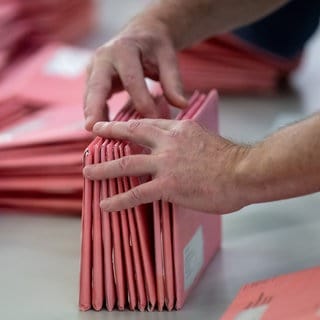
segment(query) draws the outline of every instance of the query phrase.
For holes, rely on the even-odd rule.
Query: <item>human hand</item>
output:
[[[143,154],[127,156],[120,159],[95,165],[91,165],[84,168],[84,175],[88,178],[94,180],[100,180],[124,176],[135,176],[152,175],[152,180],[121,194],[105,199],[101,203],[102,209],[106,211],[116,211],[161,199],[182,206],[206,212],[219,214],[228,213],[239,209],[248,204],[248,195],[245,189],[245,182],[242,175],[238,169],[242,161],[246,156],[248,148],[233,143],[217,135],[211,133],[192,120],[179,121],[175,120],[149,119],[143,119],[124,122],[98,122],[93,129],[94,133],[100,136],[108,138],[128,140],[151,149],[149,154]]]
[[[143,115],[150,118],[154,118],[159,116],[154,102],[147,88],[144,78],[148,77],[154,80],[160,80],[165,95],[168,101],[173,105],[182,108],[187,106],[187,102],[183,95],[183,91],[176,59],[176,53],[169,35],[164,24],[154,19],[148,19],[142,16],[135,19],[116,37],[99,48],[97,50],[88,68],[88,72],[84,107],[84,111],[86,122],[86,129],[91,130],[94,124],[98,121],[107,120],[108,111],[106,101],[112,94],[123,89],[127,90],[131,97],[135,108]]]

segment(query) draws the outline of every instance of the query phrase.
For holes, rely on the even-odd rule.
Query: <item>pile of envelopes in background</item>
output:
[[[212,88],[216,88],[219,92],[231,94],[266,94],[276,92],[283,84],[284,80],[293,69],[297,66],[298,60],[287,59],[276,56],[266,51],[248,43],[232,35],[225,35],[221,36],[217,36],[192,47],[184,50],[178,55],[181,73],[184,86],[187,92],[191,92],[196,88],[204,92],[206,92]]]
[[[84,124],[82,106],[86,67],[91,55],[90,51],[56,43],[45,46],[41,49],[9,66],[0,82],[0,207],[35,211],[50,212],[81,213],[82,188],[83,184],[81,162],[83,150],[91,140],[91,135],[84,130]],[[123,98],[121,103],[126,99],[122,93]]]
[[[110,311],[114,309],[147,310],[180,309],[206,267],[220,246],[221,231],[220,216],[207,214],[161,201],[139,206],[119,212],[102,212],[99,205],[101,199],[127,191],[141,183],[139,177],[123,177],[101,181],[92,181],[85,179],[82,216],[82,236],[80,282],[79,306],[82,311],[92,308],[99,310],[105,308]],[[96,137],[84,152],[84,165],[94,164],[146,151],[128,142],[104,139]],[[217,91],[212,91],[207,95],[194,93],[190,100],[190,108],[180,113],[176,119],[193,119],[213,132],[217,132]],[[140,118],[129,103],[114,119],[120,121]],[[160,98],[156,100],[162,110],[166,109],[165,101]]]
[[[67,1],[61,0],[0,0],[0,35],[1,40],[0,47],[0,70],[7,65],[8,62],[15,58],[15,56],[27,51],[31,48],[39,46],[50,41],[73,41],[77,40],[87,33],[93,26],[93,0],[71,0]]]

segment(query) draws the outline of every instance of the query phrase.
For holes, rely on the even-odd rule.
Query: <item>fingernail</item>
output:
[[[103,200],[103,201],[100,202],[100,206],[103,211],[107,212],[111,212],[111,206],[110,206],[108,201]]]
[[[87,166],[83,168],[83,175],[87,178],[91,179],[92,178],[91,175],[91,171],[90,167]]]
[[[188,106],[188,100],[183,95],[179,95],[179,97],[180,99],[183,104],[182,106],[185,108]]]
[[[95,123],[95,124],[93,128],[94,131],[97,131],[101,129],[105,126],[106,123],[104,122],[99,122]]]
[[[89,131],[91,131],[94,125],[94,119],[91,117],[87,117],[85,121],[85,129]]]

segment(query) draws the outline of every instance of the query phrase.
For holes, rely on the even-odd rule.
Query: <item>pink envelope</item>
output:
[[[9,67],[0,82],[0,101],[6,100],[13,97],[18,97],[23,100],[29,102],[34,102],[38,104],[74,104],[81,105],[82,103],[85,81],[85,77],[86,68],[91,56],[91,51],[57,43],[48,45],[35,53]]]
[[[37,191],[46,193],[65,194],[77,192],[81,192],[83,183],[83,178],[79,175],[70,175],[66,177],[66,175],[62,175],[53,177],[39,176],[31,176],[12,175],[14,176],[1,177],[0,182],[0,199],[2,192],[10,192],[33,191]]]
[[[110,267],[97,270],[92,265],[85,270],[81,268],[83,278],[83,272],[93,273],[103,284],[105,278],[104,286],[106,294],[107,309],[112,310],[115,304],[121,310],[128,306],[132,311],[136,308],[143,310],[147,307],[151,312],[157,306],[159,311],[165,307],[169,310],[181,308],[192,289],[200,279],[202,273],[220,246],[221,234],[221,224],[219,216],[198,212],[160,201],[156,201],[152,205],[142,205],[131,209],[109,213],[106,219],[106,213],[102,213],[102,222],[105,218],[102,229],[106,239],[106,247],[103,239],[104,264]],[[190,107],[178,115],[177,119],[193,119],[213,132],[217,132],[217,91],[212,91],[207,95],[196,93],[190,98]],[[101,161],[108,161],[142,152],[141,148],[125,142],[110,141],[106,140],[101,144]],[[138,177],[123,177],[101,182],[102,198],[128,191],[141,183]],[[117,115],[115,119],[124,120],[139,118],[138,114],[134,112],[131,105],[127,104]],[[90,194],[90,185],[86,184],[84,191],[84,198],[90,197],[93,208],[99,204],[101,197],[99,198]],[[83,222],[85,218],[87,223],[92,223],[86,216],[92,214],[92,208],[88,209],[84,199],[83,214]],[[82,299],[86,301],[84,293],[86,286],[80,281],[80,306],[83,306]],[[160,108],[168,113],[168,107],[159,97],[156,101]],[[82,238],[83,244],[87,239],[83,234]],[[106,237],[111,233],[113,238]],[[94,226],[92,233],[97,229]],[[89,188],[88,194],[85,188]]]
[[[128,219],[127,214],[127,210],[122,210],[120,213],[121,230],[123,251],[124,253],[125,268],[126,272],[126,281],[128,289],[128,294],[127,292],[129,305],[130,310],[135,310],[137,303],[135,279],[133,263],[132,254],[130,246],[130,236]],[[124,147],[123,143],[120,143],[118,148],[114,147],[114,153],[115,159],[119,159],[119,158],[124,156]],[[124,182],[122,178],[117,178],[118,193],[124,193]]]
[[[2,196],[0,199],[0,206],[3,208],[9,208],[17,210],[22,207],[24,212],[39,212],[48,214],[51,213],[56,213],[67,214],[65,213],[78,215],[81,211],[81,204],[78,198],[74,199],[70,198],[62,198],[60,197],[56,198],[44,197],[46,198],[28,195],[28,197],[22,198],[20,197],[18,201],[16,195],[14,196]]]
[[[156,304],[156,288],[152,255],[151,236],[149,226],[153,225],[152,224],[152,215],[149,211],[147,205],[141,205],[134,208],[133,209],[137,230],[138,236],[142,259],[142,263],[144,274],[144,279],[146,291],[147,300],[148,304],[147,306],[149,311],[153,310]],[[138,177],[129,177],[130,189],[135,187],[140,184]],[[131,148],[127,144],[124,149],[124,154],[127,156],[134,154]],[[136,285],[140,285],[139,283]]]
[[[211,38],[181,52],[178,56],[182,78],[186,91],[191,92],[195,87],[206,92],[215,87],[220,91],[231,93],[253,93],[257,94],[266,93],[272,93],[278,89],[282,79],[297,66],[299,59],[292,60],[282,59],[265,51],[230,34],[225,34]],[[215,74],[214,78],[211,74]]]
[[[180,309],[183,305],[187,297],[200,278],[201,275],[212,258],[220,247],[221,239],[221,217],[217,215],[198,212],[194,210],[183,208],[173,205],[173,248],[175,275],[176,301],[176,308]],[[213,132],[217,132],[218,128],[217,119],[217,103],[218,99],[217,92],[213,90],[208,95],[202,105],[193,114],[191,118]]]
[[[147,299],[145,286],[144,279],[142,261],[142,257],[139,244],[138,233],[136,226],[134,214],[134,209],[127,209],[127,215],[130,233],[132,254],[136,280],[136,284],[137,306],[138,310],[144,311],[147,306]],[[124,186],[124,191],[126,192],[130,190],[130,185],[128,176],[123,178]],[[125,153],[122,154],[125,155]]]
[[[110,231],[111,229],[110,213],[102,211],[102,229],[103,247],[104,269],[104,289],[105,293],[106,307],[108,311],[112,311],[115,305],[116,301],[116,296],[114,275],[113,268],[113,250],[112,235]],[[104,180],[101,183],[101,196],[103,200],[109,196],[109,190],[108,181]],[[106,147],[108,143],[108,140],[105,140],[101,147],[101,162],[107,161],[107,152]],[[90,272],[90,269],[87,271]]]
[[[262,319],[266,320],[283,319],[297,319],[310,320],[317,319],[320,313],[319,298],[320,274],[320,267],[316,267],[304,270],[249,284],[243,285],[235,299],[220,320],[247,319]]]
[[[100,181],[93,181],[93,202],[92,206],[93,214],[93,220],[92,224],[93,228],[92,233],[93,249],[92,272],[92,305],[95,310],[101,310],[104,300],[104,290],[103,267],[103,260],[102,237],[101,215],[100,202]],[[93,163],[96,164],[100,163],[100,149],[102,142],[102,138],[97,137],[95,140],[94,149],[94,156]]]
[[[167,277],[164,277],[163,262],[164,256],[161,243],[162,243],[161,223],[162,219],[161,211],[160,207],[161,203],[160,201],[153,201],[153,226],[154,238],[155,248],[154,246],[155,254],[155,276],[156,280],[157,298],[157,306],[159,311],[162,311],[165,303],[165,286],[164,282]]]
[[[85,311],[90,309],[92,305],[92,271],[91,273],[92,267],[92,204],[93,186],[93,182],[88,179],[84,179],[84,193],[82,201],[82,210],[81,249],[80,274],[79,306],[80,310]],[[92,141],[92,142],[87,148],[84,153],[83,162],[84,165],[89,165],[93,164],[93,156],[94,152],[93,148],[96,141]]]
[[[126,302],[127,295],[126,294],[126,286],[124,266],[124,252],[122,251],[121,240],[121,235],[120,218],[118,212],[110,212],[111,220],[111,227],[113,239],[114,266],[114,270],[116,282],[117,306],[119,310],[124,310]],[[117,188],[116,179],[109,179],[109,196],[116,195],[118,191]],[[107,161],[114,160],[114,156],[113,152],[114,144],[112,141],[111,143],[107,145]]]
[[[89,141],[92,136],[91,134],[84,130],[84,126],[83,113],[81,109],[78,105],[55,105],[31,114],[28,118],[23,119],[19,122],[4,131],[0,132],[0,148],[1,150],[9,148],[31,146],[42,144],[64,143],[69,142]]]

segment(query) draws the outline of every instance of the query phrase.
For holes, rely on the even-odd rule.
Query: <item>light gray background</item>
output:
[[[182,310],[178,312],[149,313],[131,312],[79,312],[77,305],[79,262],[80,220],[78,217],[62,217],[31,214],[13,214],[0,210],[0,319],[13,320],[21,319],[32,320],[52,319],[56,320],[91,319],[184,319],[218,319],[232,300],[240,287],[246,283],[320,264],[320,194],[313,195],[289,200],[250,206],[237,213],[223,217],[223,243],[220,251]],[[320,49],[320,36],[316,36],[308,47],[307,56],[294,81],[301,94],[301,100],[295,94],[284,94],[280,96],[264,98],[258,97],[221,97],[220,121],[222,134],[237,141],[248,142],[257,141],[280,126],[318,110],[320,103],[320,64],[318,60]],[[99,24],[96,32],[81,44],[94,48],[117,32],[122,25],[148,1],[125,1],[99,0],[97,14]]]

